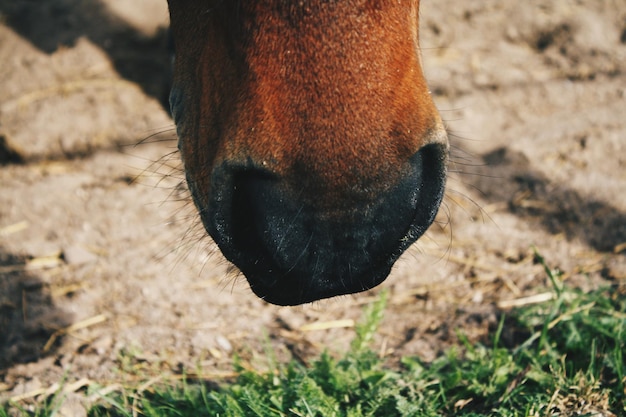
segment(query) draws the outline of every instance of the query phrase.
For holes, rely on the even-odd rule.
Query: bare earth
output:
[[[456,340],[457,328],[474,340],[486,340],[509,301],[549,291],[549,283],[533,256],[532,245],[573,284],[587,289],[611,283],[618,291],[626,286],[626,2],[622,0],[561,0],[460,2],[451,0],[422,2],[422,43],[425,68],[435,100],[450,130],[453,150],[447,196],[435,226],[400,261],[380,289],[294,308],[271,306],[253,296],[244,279],[232,271],[203,232],[182,182],[172,122],[161,104],[167,93],[168,70],[166,0],[59,0],[52,2],[0,0],[0,401],[23,395],[28,400],[62,380],[78,389],[94,383],[113,389],[129,368],[141,376],[196,373],[215,378],[229,370],[234,353],[262,369],[268,343],[280,358],[292,356],[304,361],[323,350],[341,351],[353,336],[350,324],[383,287],[390,291],[390,304],[375,347],[392,362],[402,355],[418,355],[428,361]]]

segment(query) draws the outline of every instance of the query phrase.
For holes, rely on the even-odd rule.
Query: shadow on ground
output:
[[[49,289],[44,282],[36,276],[26,271],[26,259],[7,253],[0,246],[0,374],[15,364],[34,362],[45,356],[54,353],[54,349],[60,343],[60,338],[44,351],[44,347],[56,330],[67,327],[73,320],[72,315],[57,308],[54,304]]]
[[[41,1],[25,0],[0,0],[0,12],[6,24],[42,51],[50,54],[60,48],[73,46],[80,37],[85,37],[105,51],[109,56],[115,68],[122,77],[139,85],[145,93],[159,100],[166,108],[171,72],[171,61],[168,49],[168,30],[162,27],[154,36],[147,36],[139,32],[121,19],[112,15],[101,2],[94,0]]]
[[[555,183],[533,167],[531,161],[522,153],[503,147],[478,157],[479,161],[475,166],[468,169],[469,175],[461,173],[464,181],[479,191],[485,199],[492,203],[505,203],[509,212],[535,226],[543,228],[553,235],[563,234],[568,240],[578,239],[596,250],[604,252],[613,252],[619,246],[626,242],[626,214],[607,202],[591,198],[561,184]]]

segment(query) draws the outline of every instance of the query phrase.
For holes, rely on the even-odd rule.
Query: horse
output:
[[[449,147],[446,130],[429,92],[422,69],[418,32],[419,0],[168,0],[175,54],[170,106],[177,133],[186,180],[202,223],[226,259],[242,271],[255,295],[276,305],[295,305],[371,289],[386,279],[396,261],[431,225],[439,208],[445,187]]]

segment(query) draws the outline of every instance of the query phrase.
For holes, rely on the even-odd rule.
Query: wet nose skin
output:
[[[337,295],[364,291],[377,285],[386,278],[393,264],[403,252],[424,233],[435,217],[442,197],[445,180],[446,146],[438,144],[431,144],[423,147],[400,168],[401,173],[395,183],[379,191],[347,192],[337,204],[326,201],[333,190],[321,188],[313,192],[268,171],[251,166],[231,165],[227,161],[213,171],[211,189],[216,190],[209,205],[213,209],[202,214],[204,224],[226,257],[240,268],[256,294],[267,301],[278,305],[295,305]]]

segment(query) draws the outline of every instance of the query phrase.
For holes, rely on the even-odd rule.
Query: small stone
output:
[[[229,340],[225,337],[221,335],[217,335],[215,339],[217,344],[223,351],[227,352],[227,353],[232,351],[232,345]]]
[[[83,247],[79,246],[71,246],[64,249],[63,253],[63,257],[66,263],[76,265],[90,263],[95,262],[98,258],[97,256]]]

